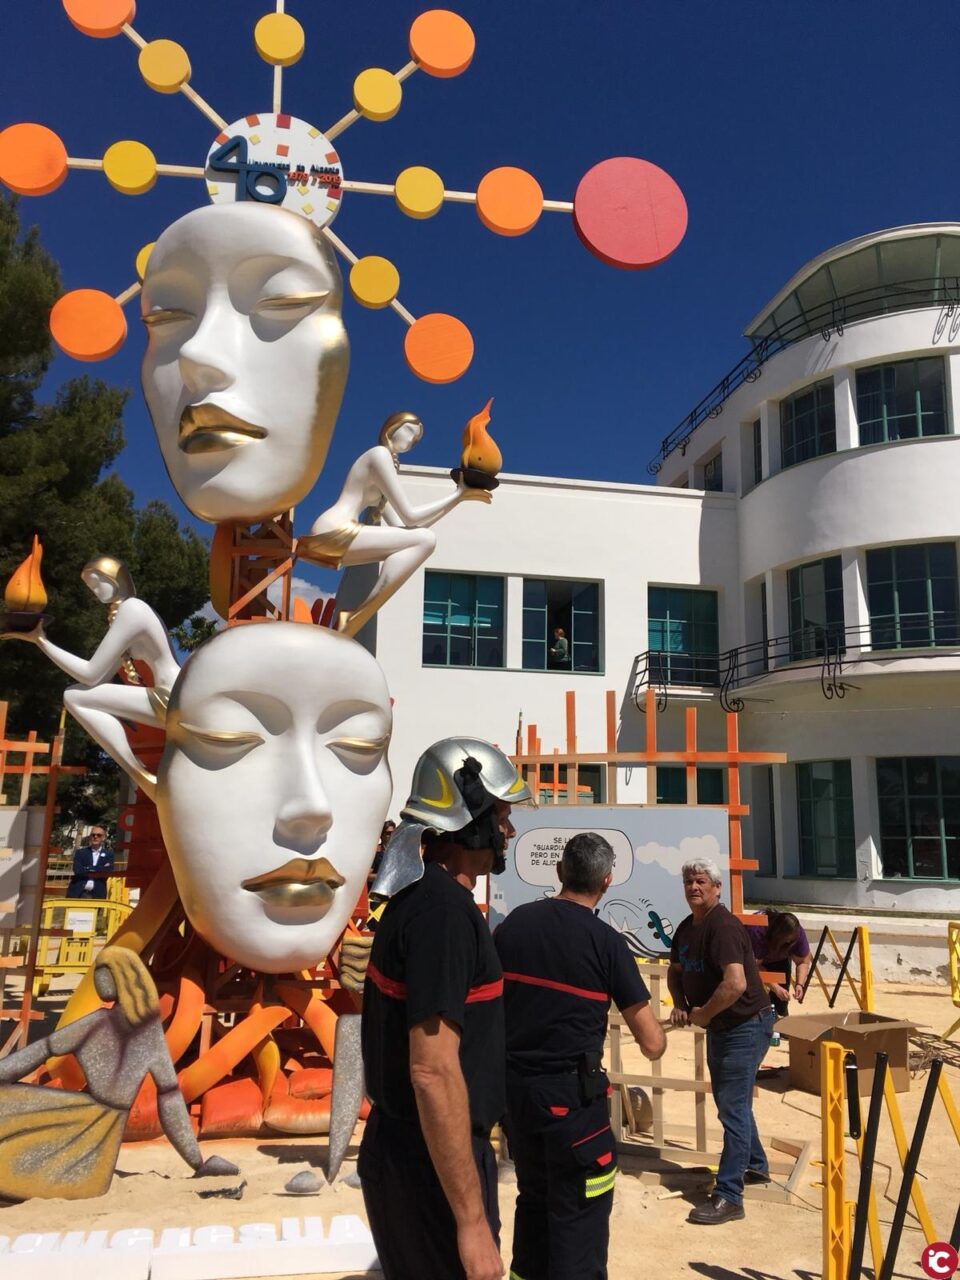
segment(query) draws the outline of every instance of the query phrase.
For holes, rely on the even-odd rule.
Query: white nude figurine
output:
[[[378,444],[361,455],[351,467],[336,503],[316,519],[309,535],[299,538],[297,554],[303,558],[332,568],[382,562],[379,578],[364,601],[355,610],[339,612],[337,628],[353,637],[374,614],[429,557],[436,546],[436,537],[429,528],[462,501],[491,502],[490,492],[466,486],[461,480],[452,494],[417,507],[408,502],[398,478],[399,456],[412,448],[422,437],[423,425],[415,414],[403,411],[388,418],[381,430]],[[369,523],[360,523],[360,514],[367,509]]]
[[[29,641],[77,683],[66,690],[63,703],[85,731],[111,756],[152,800],[157,782],[134,754],[121,721],[163,727],[169,692],[181,671],[162,621],[146,603],[136,598],[133,581],[126,567],[113,557],[101,556],[87,563],[80,576],[97,599],[109,607],[109,630],[90,659],[83,659],[53,644],[45,635],[42,622],[28,632],[8,632],[3,638]],[[134,677],[133,661],[141,661],[151,672],[155,687],[111,682],[121,667]]]

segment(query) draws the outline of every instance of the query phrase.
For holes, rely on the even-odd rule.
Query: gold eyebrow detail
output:
[[[257,306],[257,310],[280,311],[298,308],[310,304],[320,304],[330,296],[330,289],[321,291],[292,293],[276,295],[262,299]]]
[[[251,746],[263,743],[263,738],[257,732],[237,731],[222,731],[208,730],[179,721],[178,727],[200,741],[213,745]]]
[[[159,309],[142,315],[141,320],[148,328],[168,323],[195,318],[194,313],[181,309],[173,308],[171,309]]]
[[[375,739],[352,737],[345,737],[331,741],[328,745],[333,748],[342,748],[363,753],[373,754],[383,750],[388,745],[390,738],[389,733]]]

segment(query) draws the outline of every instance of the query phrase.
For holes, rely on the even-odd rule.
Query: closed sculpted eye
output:
[[[256,310],[261,313],[271,314],[292,315],[302,312],[304,314],[322,305],[330,295],[330,290],[318,290],[275,294],[264,297],[256,306]]]
[[[206,729],[180,721],[176,727],[186,736],[188,741],[219,749],[229,758],[237,759],[243,754],[263,743],[264,739],[260,734],[252,731],[222,731]]]
[[[196,318],[192,312],[178,308],[159,308],[148,312],[141,317],[143,323],[148,329],[152,329],[180,322],[192,320]]]
[[[351,756],[358,759],[369,760],[377,758],[383,754],[389,742],[390,735],[387,733],[377,737],[351,736],[342,736],[328,742],[327,746],[342,758]]]

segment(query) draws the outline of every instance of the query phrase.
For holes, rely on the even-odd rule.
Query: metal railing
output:
[[[864,625],[852,626],[810,624],[787,634],[741,645],[719,653],[648,650],[636,655],[633,700],[641,711],[644,707],[644,690],[654,688],[658,711],[666,710],[671,688],[716,688],[723,711],[742,712],[745,701],[736,692],[776,670],[818,670],[821,690],[826,700],[843,699],[849,686],[842,680],[844,665],[849,662],[848,649],[854,649],[861,655],[936,657],[939,650],[960,649],[960,617],[953,613],[937,613],[932,620],[926,615],[896,620],[885,617]]]
[[[658,453],[646,468],[651,475],[658,474],[665,460],[678,448],[683,449],[699,426],[708,419],[719,416],[727,399],[745,383],[755,381],[761,376],[765,362],[780,351],[819,332],[825,342],[834,334],[842,335],[846,324],[884,314],[940,306],[941,310],[934,337],[938,341],[951,318],[950,342],[960,333],[960,276],[944,276],[880,285],[846,294],[804,311],[785,325],[776,327],[772,333],[752,338],[753,347],[663,440]]]

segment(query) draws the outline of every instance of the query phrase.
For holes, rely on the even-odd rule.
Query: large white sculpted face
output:
[[[167,718],[167,743],[158,772],[157,804],[162,831],[186,914],[199,933],[226,957],[255,969],[278,973],[316,965],[336,941],[360,895],[392,794],[386,750],[391,728],[391,705],[384,675],[373,657],[355,642],[325,629],[296,622],[240,626],[217,635],[189,659],[174,689]]]
[[[203,520],[247,522],[284,511],[301,500],[314,485],[322,469],[343,394],[350,350],[341,317],[342,281],[331,246],[299,215],[255,203],[201,207],[175,222],[159,238],[151,254],[143,285],[142,314],[149,337],[141,371],[144,393],[171,482],[190,511]]]

